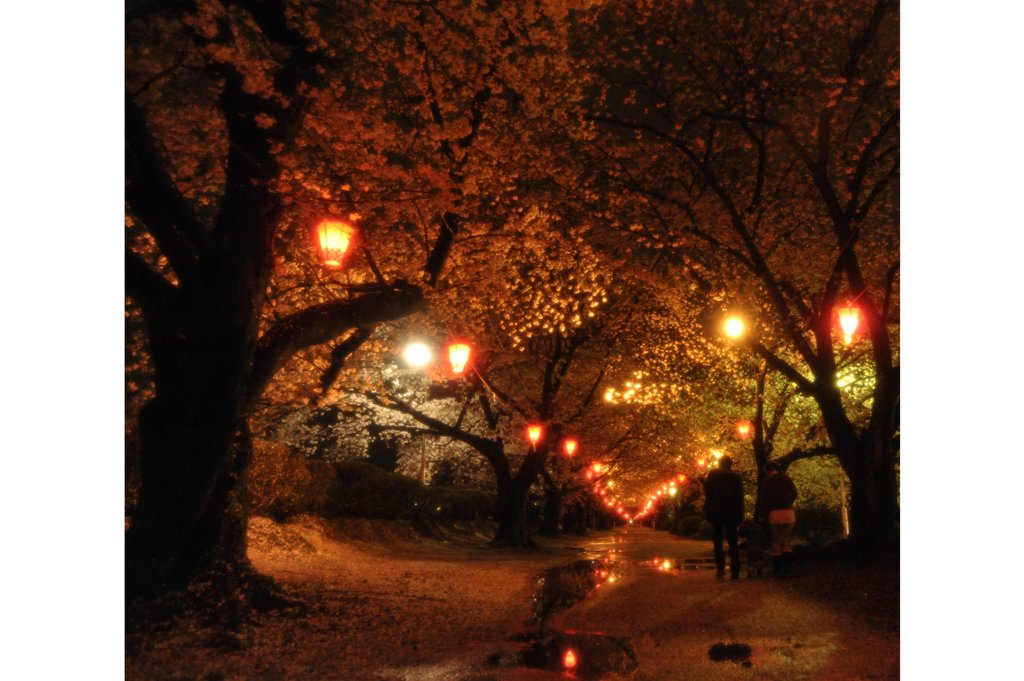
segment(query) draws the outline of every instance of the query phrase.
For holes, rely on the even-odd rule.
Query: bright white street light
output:
[[[421,368],[429,364],[432,360],[432,353],[429,347],[425,343],[419,342],[412,342],[405,347],[402,354],[403,360],[411,367]]]

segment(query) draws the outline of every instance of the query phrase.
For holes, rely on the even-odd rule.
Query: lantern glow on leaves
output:
[[[322,265],[329,269],[337,269],[341,268],[345,257],[350,247],[355,231],[353,227],[344,221],[325,219],[318,224],[317,233]]]
[[[471,352],[470,346],[465,343],[458,342],[448,345],[448,351],[449,359],[453,372],[457,374],[462,374],[468,363]]]
[[[852,343],[853,335],[859,324],[859,309],[855,306],[851,305],[845,307],[839,308],[838,312],[840,324],[843,330],[845,343],[848,345]]]

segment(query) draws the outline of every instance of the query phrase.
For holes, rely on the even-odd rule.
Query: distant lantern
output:
[[[528,438],[533,446],[536,446],[541,438],[542,432],[542,425],[527,425],[527,434]]]
[[[852,343],[853,335],[859,324],[859,310],[855,305],[850,305],[845,307],[839,308],[838,312],[840,324],[843,330],[845,343],[848,345]]]
[[[748,420],[743,419],[738,421],[736,424],[736,434],[741,439],[747,439],[753,433],[753,424]]]
[[[577,666],[577,660],[575,652],[571,649],[567,649],[564,654],[563,659],[563,665],[566,670],[573,669]]]
[[[577,449],[578,443],[576,439],[572,438],[565,439],[563,444],[564,450],[567,456],[572,457]]]
[[[354,227],[343,221],[339,220],[325,219],[320,222],[317,227],[317,233],[322,265],[329,269],[337,269],[341,268],[345,257],[351,245],[355,231]]]
[[[460,342],[456,342],[448,345],[448,351],[449,359],[453,372],[457,374],[462,374],[468,363],[471,353],[471,349],[468,344]]]

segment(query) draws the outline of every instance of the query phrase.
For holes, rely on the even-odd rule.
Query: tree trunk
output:
[[[534,547],[534,543],[530,535],[527,522],[530,482],[524,483],[516,477],[505,481],[499,481],[497,508],[498,527],[491,543],[495,546],[506,546],[524,548]]]
[[[227,283],[234,281],[226,270],[210,275],[199,297],[186,307],[180,328],[185,330],[173,347],[153,343],[157,397],[144,408],[140,418],[142,484],[138,507],[126,536],[126,589],[129,600],[149,597],[168,591],[181,590],[202,574],[247,565],[245,554],[246,513],[244,476],[251,459],[251,446],[244,411],[247,378],[256,344],[255,310],[258,306],[247,288]]]
[[[566,509],[563,520],[563,531],[571,534],[583,536],[587,535],[587,510],[585,505],[578,502],[569,505]]]
[[[562,509],[563,493],[557,489],[549,488],[545,490],[544,500],[543,515],[540,529],[540,533],[545,536],[554,537],[560,536]]]

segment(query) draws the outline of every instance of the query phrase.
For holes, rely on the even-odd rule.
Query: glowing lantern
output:
[[[575,652],[571,649],[567,649],[563,657],[563,665],[565,669],[574,669],[577,665],[577,660]]]
[[[541,438],[542,432],[542,426],[538,425],[527,425],[527,436],[532,445],[535,447]]]
[[[724,328],[725,334],[730,338],[736,339],[743,335],[745,331],[745,324],[738,316],[731,316],[725,321]]]
[[[600,474],[604,469],[603,465],[599,462],[595,462],[592,468],[594,473],[596,474]]]
[[[347,223],[339,220],[322,220],[317,227],[317,232],[322,264],[329,269],[340,269],[346,254],[350,247],[354,234],[354,228]]]
[[[577,440],[573,438],[568,438],[564,440],[564,450],[567,456],[572,457],[577,448],[578,444]]]
[[[703,467],[705,464],[705,459],[701,458],[697,460],[697,463],[698,467]]]
[[[468,363],[470,357],[471,349],[468,344],[460,342],[456,342],[448,345],[448,354],[450,363],[452,367],[452,371],[457,374],[461,374],[465,369]]]
[[[747,439],[751,434],[753,430],[753,424],[748,420],[744,420],[737,421],[736,428],[736,434],[741,439]]]
[[[850,305],[850,306],[839,308],[838,312],[840,323],[844,333],[844,340],[847,345],[851,343],[853,339],[853,335],[859,324],[859,310],[856,306]]]

